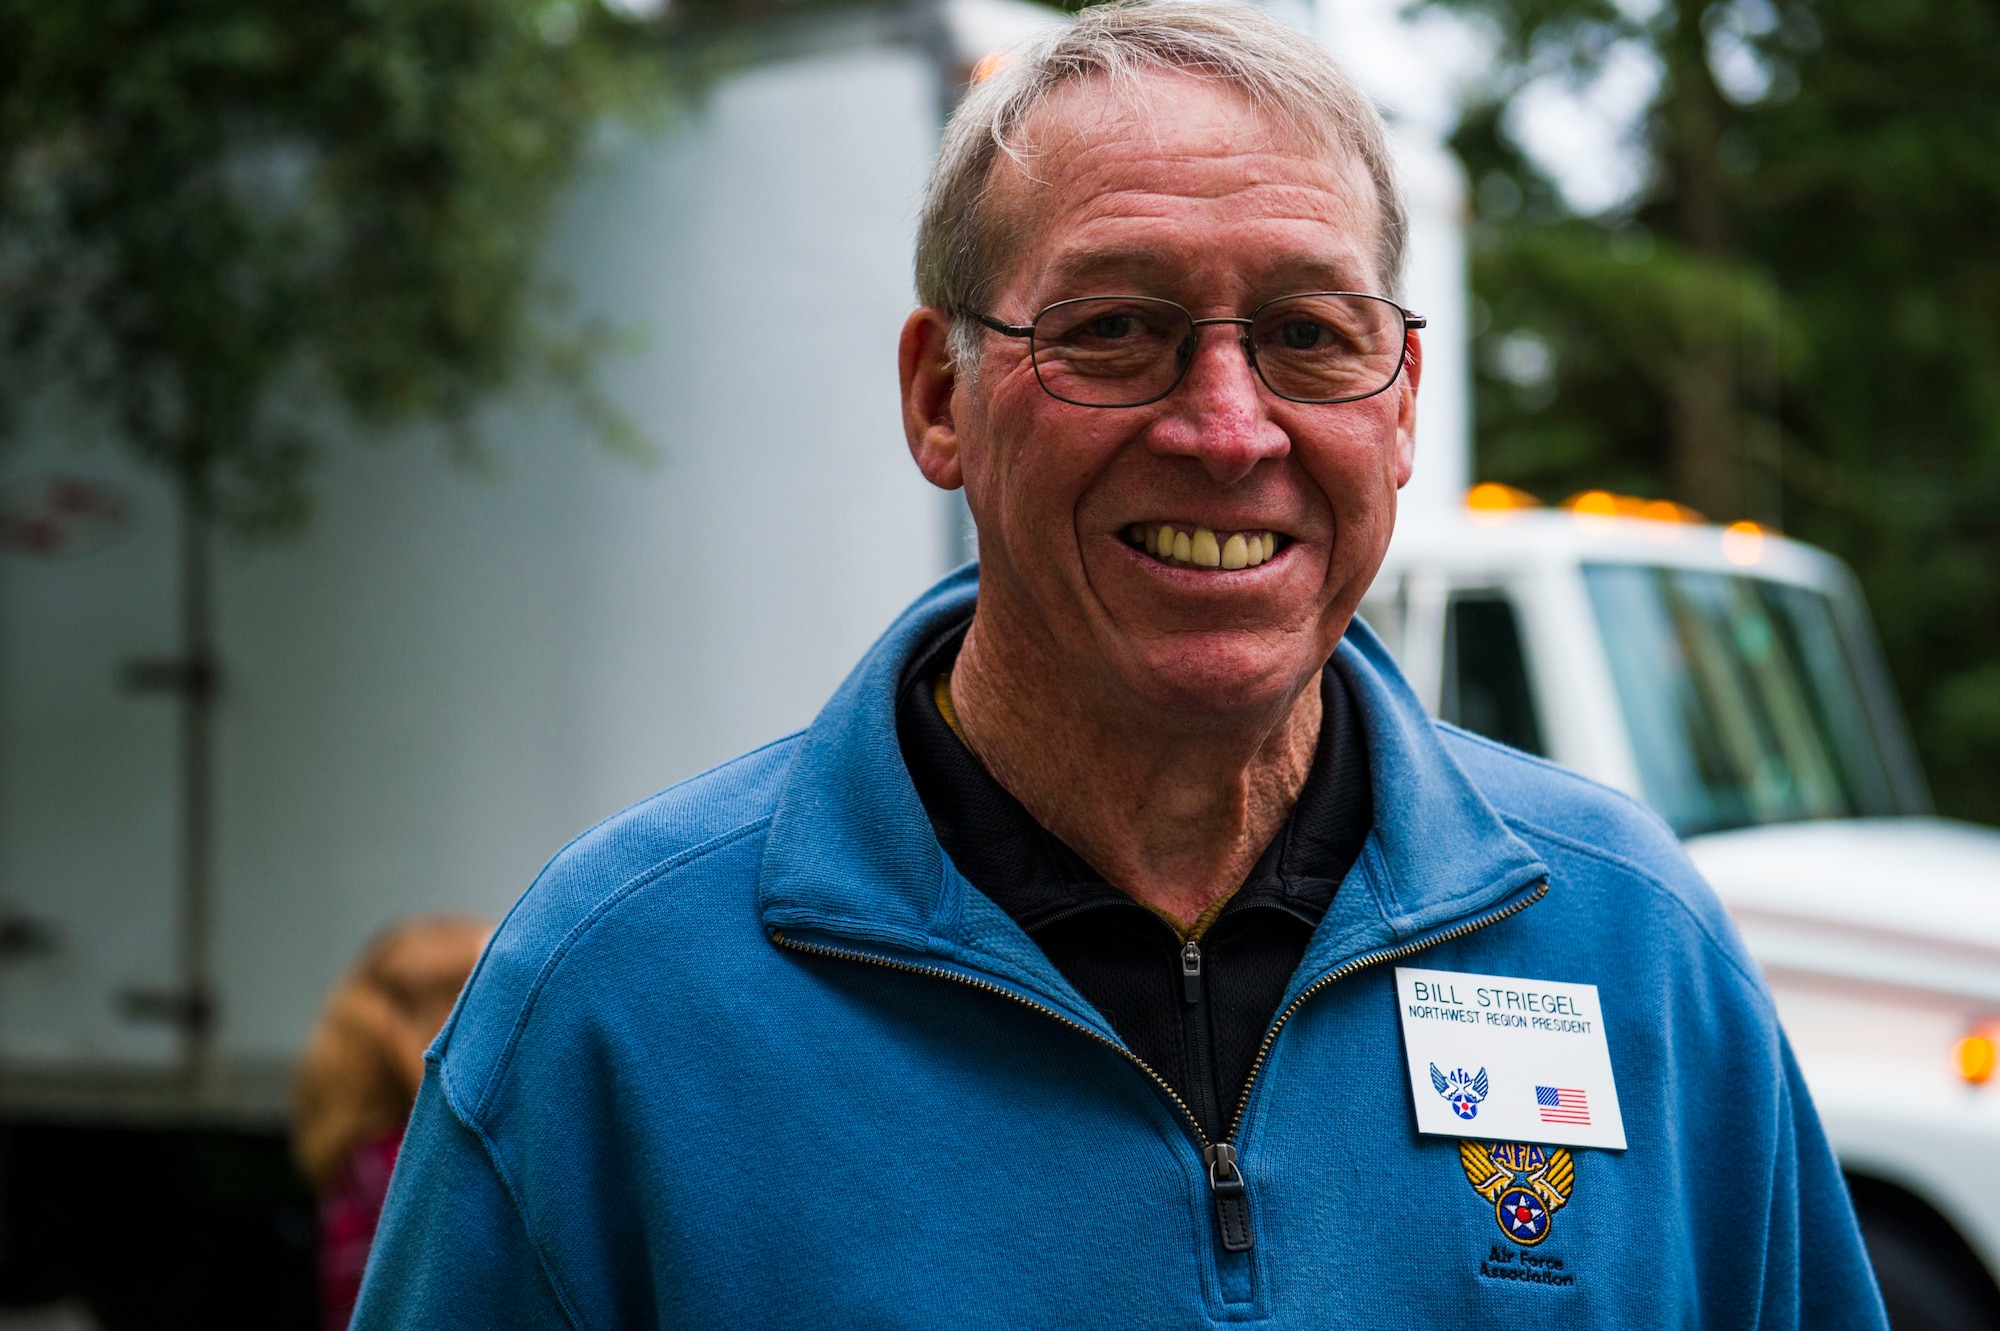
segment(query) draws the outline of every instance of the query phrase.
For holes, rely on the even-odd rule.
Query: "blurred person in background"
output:
[[[493,929],[487,921],[465,916],[434,916],[401,921],[381,932],[334,987],[309,1038],[296,1085],[295,1154],[319,1201],[321,1307],[327,1331],[347,1328],[404,1132],[423,1075],[425,1050],[442,1027]]]

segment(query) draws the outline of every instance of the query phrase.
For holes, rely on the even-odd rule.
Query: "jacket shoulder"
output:
[[[1514,834],[1529,842],[1563,881],[1552,886],[1593,889],[1613,909],[1620,891],[1644,890],[1725,956],[1731,965],[1760,990],[1758,973],[1720,901],[1687,856],[1677,836],[1656,813],[1633,798],[1571,770],[1443,722],[1436,723],[1447,750]]]
[[[758,841],[776,806],[800,738],[794,734],[680,783],[614,815],[578,836],[553,857],[499,926],[429,1055],[439,1066],[447,1098],[462,1116],[474,1117],[539,996],[567,954],[619,904],[697,864],[754,881]]]
[[[1439,720],[1436,725],[1449,753],[1503,818],[1523,820],[1648,864],[1663,857],[1677,862],[1684,861],[1677,838],[1657,814],[1633,798],[1571,770]]]

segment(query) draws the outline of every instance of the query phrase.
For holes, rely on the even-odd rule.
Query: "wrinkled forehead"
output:
[[[1344,289],[1381,290],[1382,213],[1374,182],[1362,162],[1327,131],[1258,105],[1245,90],[1214,76],[1154,69],[1115,80],[1100,74],[1077,79],[1050,93],[1008,136],[987,183],[987,222],[1002,240],[1006,270],[1121,261],[1120,243],[1144,247],[1149,239],[1171,233],[1171,246],[1154,257],[1162,265],[1184,262],[1171,248],[1240,239],[1249,228],[1298,254],[1268,254],[1274,265],[1292,261]],[[1122,256],[1143,264],[1143,254]]]

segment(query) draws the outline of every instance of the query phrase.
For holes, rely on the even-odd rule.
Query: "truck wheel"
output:
[[[1851,1174],[1847,1179],[1863,1238],[1885,1302],[1892,1331],[2000,1331],[2000,1288],[1956,1230],[1924,1201],[1898,1186]]]

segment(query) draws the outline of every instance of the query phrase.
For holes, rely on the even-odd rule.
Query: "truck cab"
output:
[[[2000,1083],[1993,1070],[2000,1029],[2000,832],[1937,818],[1883,667],[1871,622],[1852,574],[1831,555],[1747,523],[1721,529],[1672,504],[1587,492],[1556,511],[1492,484],[1474,487],[1461,510],[1407,512],[1362,611],[1440,719],[1562,764],[1644,801],[1671,826],[1730,912],[1760,966],[1852,1192],[1897,1327],[2000,1325]]]

